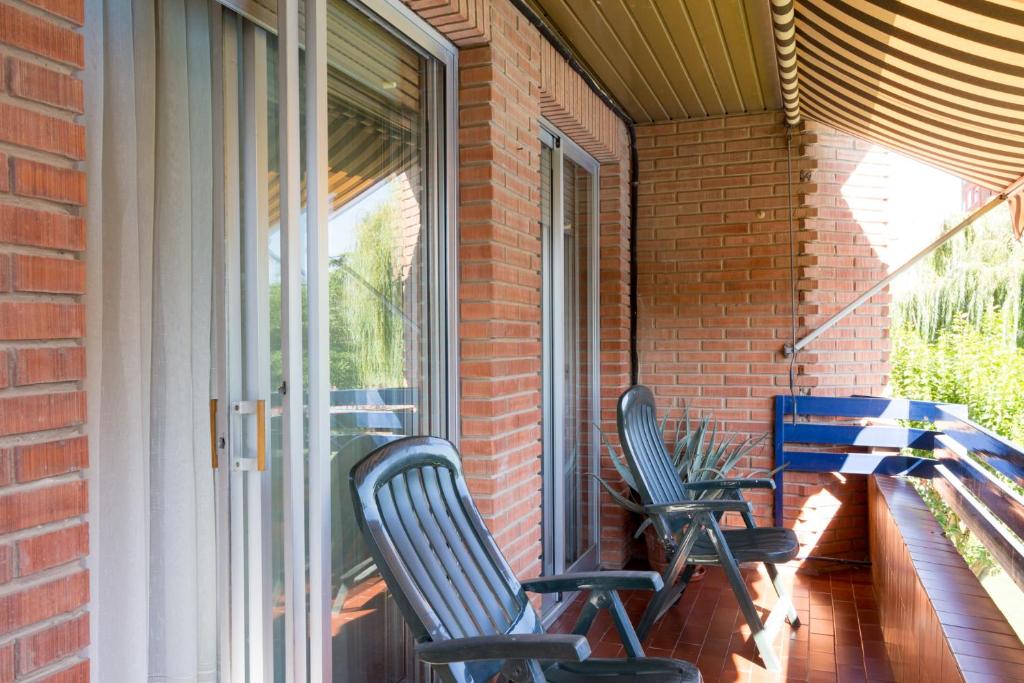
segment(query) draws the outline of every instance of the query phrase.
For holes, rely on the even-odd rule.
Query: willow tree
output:
[[[405,347],[404,330],[406,318],[403,307],[403,283],[396,253],[399,230],[399,215],[395,202],[386,201],[357,224],[354,250],[331,259],[329,278],[330,299],[331,373],[332,385],[339,388],[398,387],[405,385]]]
[[[1024,441],[1024,258],[1024,246],[1013,238],[1007,211],[999,209],[941,247],[905,277],[915,278],[912,286],[894,302],[892,368],[891,380],[896,395],[908,398],[966,404],[972,419],[1008,438]]]
[[[977,329],[993,333],[990,326],[992,314],[998,312],[1002,335],[1011,343],[1024,348],[1024,245],[1013,238],[1008,211],[998,209],[980,220],[963,234],[947,242],[939,248],[915,270],[916,283],[910,292],[895,302],[895,321],[915,330],[929,342],[936,342],[943,331],[952,328],[961,318]]]

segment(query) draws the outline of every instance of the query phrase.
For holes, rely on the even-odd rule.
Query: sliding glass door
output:
[[[453,385],[452,260],[454,84],[455,51],[399,3],[381,0],[362,3],[328,0],[326,10],[326,76],[318,85],[307,82],[305,69],[298,69],[290,89],[282,80],[283,40],[257,22],[226,10],[218,11],[223,159],[223,243],[220,339],[224,371],[218,382],[217,420],[225,482],[222,492],[224,619],[221,640],[225,682],[316,680],[377,683],[421,680],[405,625],[363,542],[352,507],[348,477],[352,467],[379,444],[417,433],[450,436],[455,417],[449,397]],[[324,87],[326,111],[308,112],[305,96],[312,87]],[[319,150],[306,149],[313,137],[297,134],[322,121],[325,133]],[[306,192],[317,174],[327,187],[314,208]],[[322,210],[322,226],[306,218]]]
[[[431,319],[430,286],[437,281],[430,255],[441,246],[435,241],[437,168],[431,161],[431,132],[445,129],[432,87],[437,67],[427,56],[353,7],[334,1],[328,7],[329,62],[328,69],[328,297],[329,319],[331,534],[331,606],[332,654],[336,681],[389,683],[414,679],[414,660],[404,624],[365,546],[353,512],[349,482],[350,469],[378,445],[402,436],[443,432],[445,404],[433,401],[435,384],[443,382],[435,356],[442,353]]]
[[[598,562],[599,514],[596,480],[590,474],[595,473],[600,443],[597,428],[599,404],[597,261],[598,164],[553,127],[542,128],[541,175],[541,219],[543,264],[544,413],[543,442],[544,508],[543,512],[544,546],[543,566],[546,574],[595,568]],[[548,611],[558,606],[558,596],[552,596],[544,606]]]

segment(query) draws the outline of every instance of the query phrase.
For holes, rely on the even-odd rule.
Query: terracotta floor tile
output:
[[[828,605],[820,605],[812,604],[810,611],[811,621],[819,619],[831,621],[835,621],[834,612],[830,602]]]
[[[699,645],[696,645],[681,643],[673,650],[672,657],[676,659],[680,659],[686,661],[696,661],[699,655],[701,649]]]
[[[809,659],[799,657],[791,656],[782,662],[782,673],[788,679],[797,678],[800,680],[805,680],[810,670]]]
[[[725,662],[723,658],[715,656],[709,656],[701,655],[695,662],[704,677],[707,678],[712,676],[717,678],[724,668]]]
[[[883,642],[884,639],[881,627],[876,624],[861,624],[861,639],[866,642],[871,641]]]
[[[846,666],[854,668],[863,668],[864,664],[864,657],[862,648],[859,646],[847,646],[837,646],[835,651],[836,661],[841,666]]]
[[[777,683],[779,676],[768,672],[763,670],[756,670],[751,672],[748,680],[752,683]]]
[[[595,644],[591,641],[592,656],[596,658],[611,658],[620,657],[624,654],[622,646],[617,644],[606,642],[600,642]]]
[[[847,670],[841,670],[836,673],[836,680],[840,683],[875,683],[874,681],[870,681],[866,677],[864,670],[860,669],[849,669]]]
[[[892,671],[888,658],[877,658],[867,657],[865,660],[865,668],[869,675],[872,683],[885,683],[891,681],[895,681],[895,677]]]
[[[835,656],[831,653],[816,652],[812,650],[810,654],[810,669],[813,671],[835,672],[836,668]]]
[[[835,630],[834,623],[830,620],[820,619],[816,619],[812,616],[810,623],[810,632],[813,634],[820,634],[834,636]]]
[[[783,665],[779,673],[766,672],[738,604],[720,569],[711,568],[703,581],[693,584],[648,634],[643,646],[650,656],[670,657],[693,662],[700,668],[706,683],[733,681],[748,683],[767,681],[778,683],[786,681],[844,683],[849,681],[879,683],[893,680],[877,617],[877,609],[868,569],[845,571],[826,576],[795,575],[783,569],[783,581],[792,587],[795,606],[801,619],[801,628],[793,629],[786,623],[779,632],[773,645]],[[601,612],[588,636],[595,657],[623,657],[620,639],[607,613]],[[744,571],[744,576],[763,620],[777,599],[772,585],[758,571]],[[628,614],[636,624],[650,600],[650,593],[632,592],[624,597]],[[554,632],[569,632],[582,605],[582,598],[555,622]]]
[[[671,630],[658,629],[649,637],[645,646],[651,648],[656,648],[670,651],[674,649],[679,639],[679,631]]]
[[[865,659],[871,659],[887,661],[888,657],[884,642],[876,642],[866,641],[862,643]]]
[[[645,649],[645,654],[650,657],[665,658],[672,658],[673,649],[667,649],[651,646],[647,646]]]
[[[861,646],[862,640],[859,628],[855,626],[851,628],[844,628],[839,625],[836,626],[835,641],[837,645]]]
[[[810,637],[810,651],[813,652],[834,653],[836,649],[834,637],[833,636],[814,633],[812,633]]]
[[[836,683],[837,677],[835,673],[818,671],[811,671],[807,679],[808,683]]]

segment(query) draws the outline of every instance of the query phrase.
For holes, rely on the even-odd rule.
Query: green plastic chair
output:
[[[690,662],[646,657],[616,590],[659,590],[663,585],[655,572],[618,571],[569,574],[518,582],[493,540],[468,492],[456,449],[445,440],[427,437],[410,437],[384,445],[366,456],[350,474],[356,516],[374,559],[417,642],[416,651],[421,660],[431,665],[440,679],[449,683],[484,683],[498,674],[513,682],[584,683],[701,683],[700,672]],[[590,594],[572,634],[547,634],[525,592],[540,593],[583,591]],[[600,609],[608,609],[625,647],[627,659],[591,659],[586,635]]]
[[[640,621],[637,631],[641,639],[679,598],[698,565],[717,565],[722,567],[748,624],[766,669],[778,672],[779,663],[771,642],[785,617],[794,629],[799,626],[799,620],[791,599],[780,580],[775,564],[790,561],[798,555],[798,539],[792,530],[778,527],[756,528],[749,504],[742,499],[742,489],[775,489],[772,479],[724,479],[683,483],[665,446],[657,420],[654,396],[647,387],[638,384],[626,391],[619,399],[617,415],[618,429],[624,454],[638,487],[645,510],[671,559],[663,575],[663,587],[656,592]],[[739,563],[763,563],[780,598],[768,618],[762,621],[739,570]],[[724,512],[739,512],[747,528],[722,530],[718,521]],[[726,494],[716,499],[698,499],[694,494],[717,490]]]

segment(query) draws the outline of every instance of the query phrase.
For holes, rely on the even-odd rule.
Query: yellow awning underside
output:
[[[562,35],[608,91],[638,123],[783,109],[792,122],[803,116],[907,154],[1000,193],[1024,174],[1024,0],[529,0],[549,24]],[[778,63],[767,64],[763,46],[775,44]]]

